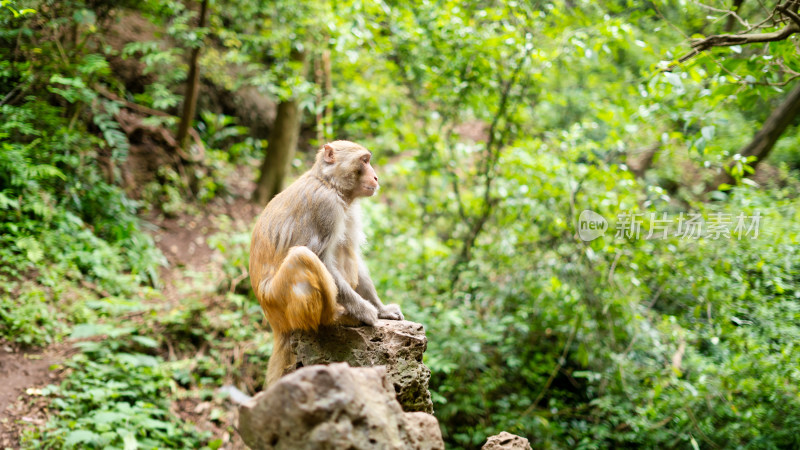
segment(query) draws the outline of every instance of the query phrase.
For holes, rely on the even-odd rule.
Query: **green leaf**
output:
[[[150,348],[154,348],[158,347],[158,341],[150,337],[134,335],[135,336],[131,336],[131,339],[136,342],[143,346]]]
[[[4,193],[0,192],[0,209],[4,209],[19,208],[19,202],[15,199],[8,197]]]
[[[706,126],[701,129],[701,133],[703,137],[706,141],[712,141],[715,134],[715,127],[713,126]]]
[[[31,237],[25,237],[20,239],[17,243],[17,247],[25,251],[26,256],[30,262],[36,263],[40,261],[44,258],[45,254],[43,249],[38,241]]]
[[[91,323],[89,324],[80,324],[75,326],[70,336],[71,339],[79,339],[108,334],[108,333],[112,328],[112,326],[104,324]]]
[[[128,415],[116,412],[108,411],[102,411],[96,413],[91,416],[91,420],[95,423],[100,424],[116,422],[124,422],[128,417]]]
[[[679,88],[683,89],[683,84],[680,75],[676,73],[670,72],[664,72],[664,75],[668,82],[673,86]]]
[[[73,18],[77,23],[87,25],[93,25],[96,21],[96,15],[93,10],[86,9],[82,9],[74,12],[73,14]]]
[[[93,432],[86,430],[76,430],[69,433],[66,437],[64,442],[65,446],[74,446],[81,443],[86,444],[94,444],[98,440],[100,436]]]
[[[109,337],[118,337],[128,335],[137,330],[133,327],[128,327],[116,326],[118,327],[113,327],[108,330],[107,333]]]
[[[141,354],[119,353],[118,352],[117,357],[121,362],[126,363],[135,367],[145,366],[146,367],[155,367],[159,365],[159,360],[153,356]]]
[[[124,450],[136,450],[138,447],[138,443],[134,433],[130,431],[126,430],[122,431],[122,430],[117,432],[123,437]]]

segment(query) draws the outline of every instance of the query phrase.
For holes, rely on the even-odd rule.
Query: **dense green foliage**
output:
[[[162,258],[149,235],[140,231],[136,214],[137,204],[103,173],[97,160],[102,157],[113,162],[126,158],[127,139],[111,116],[118,105],[103,100],[86,85],[94,80],[108,76],[108,64],[102,56],[75,49],[64,53],[64,59],[50,58],[58,52],[53,41],[41,41],[48,19],[40,13],[22,10],[12,14],[6,8],[0,18],[3,45],[0,51],[0,84],[7,86],[0,112],[0,225],[1,256],[0,275],[4,290],[0,321],[15,339],[32,345],[49,342],[63,331],[44,305],[45,300],[58,302],[66,289],[63,280],[86,281],[98,290],[113,293],[125,292],[140,282],[154,282]],[[90,109],[90,122],[77,120]],[[79,18],[89,14],[89,10],[76,10],[75,15]],[[35,284],[17,282],[35,278]],[[43,53],[47,58],[32,58]],[[16,49],[8,43],[18,43]],[[57,16],[62,11],[52,10]]]
[[[796,448],[800,439],[800,209],[798,203],[800,155],[796,118],[763,166],[767,172],[751,181],[753,159],[734,157],[794,85],[800,65],[796,37],[767,44],[712,49],[663,72],[689,49],[684,35],[724,33],[728,17],[696,3],[578,2],[336,2],[332,4],[211,0],[209,26],[194,28],[194,2],[1,1],[0,28],[0,337],[19,344],[44,345],[68,336],[84,339],[64,381],[45,390],[59,416],[26,437],[28,447],[218,447],[222,441],[172,413],[170,402],[193,396],[207,399],[225,381],[259,387],[271,346],[242,273],[247,268],[248,231],[222,216],[215,225],[222,231],[208,241],[224,258],[225,286],[198,280],[176,305],[159,296],[158,270],[166,262],[138,215],[142,210],[194,214],[213,199],[232,197],[226,179],[242,165],[256,166],[265,142],[249,137],[234,118],[203,112],[197,127],[207,148],[203,160],[188,166],[164,165],[135,202],[124,188],[120,168],[130,156],[130,141],[116,117],[129,101],[167,114],[146,118],[152,126],[175,127],[189,48],[203,46],[201,64],[207,85],[230,92],[251,86],[278,99],[298,97],[306,113],[306,127],[325,139],[348,138],[372,148],[383,186],[379,197],[364,202],[369,229],[366,256],[383,300],[401,303],[407,318],[426,325],[436,414],[449,448],[474,448],[502,429],[528,437],[537,448],[692,447]],[[700,215],[706,222],[760,216],[759,234],[685,237],[676,234],[679,216]],[[164,32],[116,51],[106,42],[107,28],[136,14]],[[130,88],[111,69],[111,58],[135,59],[144,62],[148,85]],[[609,220],[606,235],[587,242],[578,237],[579,216],[588,209]],[[733,160],[731,172],[740,185],[703,195],[704,185]],[[640,214],[642,235],[624,235],[624,214]],[[669,236],[645,238],[664,213],[672,220]],[[738,14],[754,23],[764,18],[759,5],[746,2]],[[312,75],[329,56],[331,91]],[[632,170],[649,151],[654,162],[637,177]]]
[[[157,341],[141,335],[129,335],[131,328],[85,326],[75,328],[72,337],[86,337],[87,331],[93,335],[101,333],[109,337],[103,342],[81,342],[79,345],[83,352],[68,364],[75,372],[57,387],[47,388],[45,394],[57,394],[58,398],[53,400],[52,407],[59,412],[58,416],[40,436],[32,440],[31,444],[59,442],[66,447],[101,447],[114,446],[156,448],[169,446],[198,447],[202,434],[172,416],[167,394],[170,378],[160,358],[134,351],[135,347],[153,348],[158,345]]]

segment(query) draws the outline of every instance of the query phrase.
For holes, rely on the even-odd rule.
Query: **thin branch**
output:
[[[450,114],[452,118],[449,120],[453,123],[448,126],[445,134],[444,143],[448,151],[451,162],[457,160],[454,150],[452,148],[451,141],[455,126],[457,115],[457,111],[460,109],[469,88],[465,87],[459,90],[457,98],[450,106],[451,108]],[[455,197],[460,220],[467,221],[467,216],[460,190],[459,179],[455,172],[447,163],[442,166],[450,179],[451,184]],[[474,55],[460,68],[458,80],[462,81],[466,81],[471,73],[475,57]],[[447,116],[443,115],[442,126],[444,128]]]
[[[733,72],[726,67],[717,59],[710,55],[707,56],[711,59],[713,63],[723,71],[736,80],[738,84],[744,86],[749,85],[772,86],[782,87],[787,85],[800,76],[800,74],[786,67],[780,59],[774,62],[781,67],[781,69],[790,74],[790,77],[781,82],[759,81],[751,82],[753,81],[748,81],[743,77]],[[737,93],[741,91],[737,91]]]
[[[566,343],[563,348],[560,356],[554,369],[552,370],[548,379],[532,404],[521,414],[520,418],[525,417],[533,411],[549,389],[556,375],[561,369],[566,361],[566,357],[571,346],[573,340],[576,335],[582,321],[582,315],[579,314],[575,319],[575,323]]]
[[[166,143],[173,148],[183,161],[196,163],[203,160],[205,152],[205,148],[197,130],[191,127],[188,131],[198,149],[198,155],[194,157],[189,156],[180,146],[174,138],[168,134],[167,130],[162,128],[159,132]],[[93,88],[96,92],[112,101],[120,103],[127,108],[147,115],[164,117],[177,118],[177,117],[162,111],[156,110],[143,105],[137,104],[124,99],[110,92],[104,87],[100,85],[94,85]]]
[[[764,13],[768,14],[769,16],[770,12],[770,11],[765,4],[764,4],[762,0],[757,0],[757,1]]]
[[[714,47],[742,45],[780,41],[786,39],[793,34],[800,32],[800,27],[796,23],[792,23],[779,30],[774,32],[740,35],[722,34],[724,35],[712,35],[692,43],[693,50],[682,57],[678,60],[678,64],[682,64],[702,52]]]
[[[653,307],[658,300],[660,296],[664,289],[665,285],[663,284],[661,285],[660,285],[653,297],[647,305],[648,310],[649,309],[653,308]]]
[[[10,103],[11,100],[15,100],[16,94],[19,92],[21,92],[23,84],[21,83],[20,83],[13,88],[1,101],[0,99],[0,107],[6,104],[6,103]]]
[[[516,85],[521,70],[530,54],[531,48],[526,46],[526,50],[517,64],[508,80],[504,83],[498,108],[489,127],[487,142],[487,155],[485,163],[481,170],[484,183],[483,210],[475,220],[465,240],[461,251],[453,267],[451,275],[451,287],[455,286],[461,274],[460,268],[470,259],[471,251],[477,238],[491,214],[493,208],[500,199],[493,199],[491,195],[491,187],[494,177],[492,173],[498,161],[508,127],[503,130],[502,136],[497,137],[496,129],[501,118],[506,118],[508,110],[508,102],[512,88]]]
[[[789,8],[790,1],[786,4],[777,6],[776,9],[785,15],[792,19],[795,25],[800,26],[800,16],[794,11]]]
[[[97,84],[92,87],[98,93],[110,100],[121,103],[126,107],[144,114],[165,117],[176,117],[165,112],[153,109],[146,106],[134,103],[124,99],[110,92],[102,85]]]
[[[248,270],[244,269],[242,269],[241,274],[233,279],[231,282],[229,290],[230,293],[235,293],[237,287],[239,283],[249,276],[249,274]]]
[[[800,15],[790,9],[789,5],[793,5],[793,1],[790,1],[785,4],[776,6],[775,11],[780,12],[784,16],[792,20],[781,29],[773,32],[746,34],[750,31],[758,27],[765,22],[775,18],[775,12],[773,11],[767,19],[759,24],[739,34],[726,34],[712,35],[705,38],[692,41],[691,46],[693,49],[668,67],[665,71],[670,71],[675,67],[686,62],[701,53],[713,47],[719,47],[772,42],[785,40],[794,34],[800,32]]]
[[[699,434],[701,438],[713,448],[721,448],[714,442],[701,430],[694,414],[689,406],[686,406],[685,409],[694,427]]]
[[[735,12],[736,11],[717,8],[697,2],[698,6],[715,12],[724,13],[722,18],[727,17],[733,17],[741,24],[745,27],[750,27],[750,25]]]
[[[713,35],[700,40],[696,41],[691,44],[696,51],[701,52],[713,47],[722,46],[744,45],[755,43],[763,43],[784,40],[796,32],[800,31],[800,28],[795,22],[786,26],[782,29],[774,32],[739,35],[732,35],[728,34],[718,35]]]
[[[745,81],[744,77],[737,74],[728,69],[725,65],[711,54],[706,55],[721,71],[726,73],[733,78],[741,85],[751,85],[774,86],[780,87],[788,85],[795,79],[800,77],[800,73],[794,71],[787,67],[781,59],[775,60],[775,64],[779,65],[783,71],[793,75],[782,82],[759,81],[755,82]],[[678,63],[673,63],[667,68],[661,71],[668,72],[677,67]]]
[[[618,262],[620,259],[622,254],[621,253],[617,253],[613,262],[609,270],[607,277],[608,282],[611,284],[615,285],[613,277],[614,277],[615,270]]]
[[[769,82],[763,84],[765,85],[781,87],[785,86],[791,83],[798,78],[800,78],[800,74],[795,74],[790,77],[785,80],[785,81],[778,83]],[[761,83],[756,83],[759,84]]]

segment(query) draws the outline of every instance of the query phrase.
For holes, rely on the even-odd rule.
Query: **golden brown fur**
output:
[[[357,144],[346,141],[334,141],[320,148],[313,168],[269,202],[256,223],[251,239],[250,268],[251,284],[274,333],[274,348],[267,374],[267,385],[277,380],[294,361],[286,338],[293,329],[315,330],[322,325],[354,322],[353,318],[372,326],[379,318],[401,320],[403,316],[398,305],[382,305],[360,255],[360,247],[364,240],[358,198],[374,195],[378,187],[377,177],[370,163],[371,153]]]

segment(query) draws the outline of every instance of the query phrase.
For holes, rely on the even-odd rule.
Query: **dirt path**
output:
[[[144,218],[156,228],[152,233],[157,246],[167,258],[168,266],[161,269],[160,274],[163,286],[161,292],[167,300],[174,301],[182,294],[181,290],[196,280],[196,274],[201,273],[205,274],[203,283],[208,280],[221,281],[224,276],[222,269],[223,261],[216,249],[210,247],[209,238],[220,231],[221,217],[226,216],[231,220],[228,226],[231,230],[249,229],[263,207],[249,202],[249,194],[255,189],[254,174],[249,167],[241,167],[230,176],[226,184],[231,191],[232,197],[225,200],[217,198],[205,205],[199,214],[193,215],[184,213],[172,218],[152,216]]]
[[[49,401],[40,394],[41,389],[50,384],[58,384],[63,376],[64,370],[60,363],[76,352],[69,343],[56,344],[42,350],[28,351],[0,339],[0,448],[18,448],[21,431],[30,424],[42,425],[47,421],[48,413],[47,406]]]
[[[161,269],[163,301],[178,303],[186,288],[196,281],[198,272],[204,274],[203,279],[223,280],[222,261],[208,243],[208,238],[219,231],[221,216],[229,216],[233,229],[247,229],[263,206],[252,205],[247,199],[254,188],[252,171],[243,166],[227,180],[234,196],[226,200],[216,198],[197,215],[183,214],[173,218],[164,218],[155,215],[143,218],[154,226],[153,235],[157,245],[168,260],[168,266]],[[59,384],[65,373],[62,363],[77,352],[69,342],[58,343],[43,349],[26,350],[0,339],[0,449],[20,447],[20,432],[32,425],[38,428],[45,424],[49,416],[49,399],[40,395],[40,390],[50,384]],[[173,403],[173,411],[183,419],[195,423],[199,428],[208,430],[223,441],[223,449],[246,448],[236,434],[231,435],[216,421],[209,420],[210,402],[186,397]],[[235,410],[232,406],[228,418],[221,421],[222,425],[235,423]]]

